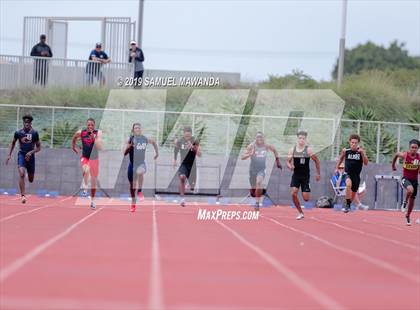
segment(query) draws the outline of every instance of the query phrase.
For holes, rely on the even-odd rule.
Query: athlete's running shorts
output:
[[[410,180],[404,177],[401,180],[401,184],[406,190],[409,185],[413,186],[414,190],[412,195],[411,198],[414,199],[416,198],[418,187],[418,180]]]
[[[90,166],[89,167],[90,173],[91,176],[96,177],[98,176],[99,170],[99,160],[97,159],[89,159],[85,157],[81,157],[80,159],[82,167],[86,165]]]
[[[35,157],[34,153],[30,158],[29,161],[26,161],[25,156],[27,154],[19,151],[18,154],[18,167],[21,167],[26,168],[28,174],[32,174],[31,175],[35,173]]]
[[[130,162],[128,167],[127,174],[129,182],[133,182],[134,171],[135,172],[137,172],[139,168],[144,170],[144,174],[147,171],[146,166],[146,164],[144,163],[134,165]]]
[[[292,176],[290,187],[299,188],[297,189],[301,188],[301,191],[304,192],[311,192],[310,185],[310,177],[308,176],[298,176],[294,174]]]

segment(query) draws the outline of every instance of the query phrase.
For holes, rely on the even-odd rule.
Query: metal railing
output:
[[[88,86],[102,86],[112,88],[117,88],[121,87],[121,83],[133,77],[133,73],[134,67],[132,63],[125,63],[111,62],[107,64],[101,64],[85,60],[23,56],[5,55],[0,55],[0,89],[16,89],[32,87],[57,87],[76,88]],[[225,84],[235,85],[240,83],[240,74],[231,72],[211,72],[160,70],[145,70],[144,77],[153,78],[155,79],[169,77],[174,78],[178,85],[181,78],[205,78],[219,78],[220,84],[227,85]]]
[[[15,105],[0,105],[0,146],[5,147],[10,141],[14,130],[22,126],[21,117],[26,113],[30,113],[35,117],[34,125],[40,132],[41,138],[48,147],[53,148],[69,147],[71,138],[75,130],[82,127],[89,116],[95,118],[98,125],[105,116],[112,133],[119,132],[109,144],[116,146],[128,133],[131,123],[140,120],[149,133],[156,138],[161,145],[169,146],[173,137],[168,134],[164,125],[166,118],[171,115],[182,116],[187,123],[192,124],[193,130],[200,122],[204,118],[212,117],[216,125],[211,137],[208,137],[206,142],[211,146],[207,151],[217,154],[229,155],[236,134],[233,130],[234,125],[238,126],[242,117],[253,118],[255,130],[265,131],[269,133],[267,124],[283,122],[285,125],[290,117],[282,116],[251,115],[164,111],[89,108],[81,107]],[[332,123],[331,130],[325,133],[329,144],[321,153],[323,159],[329,159],[333,160],[339,155],[341,148],[347,145],[348,136],[352,133],[357,133],[361,135],[364,146],[367,150],[370,161],[378,163],[388,162],[394,153],[408,147],[408,141],[414,138],[420,139],[420,124],[342,119],[338,126],[335,119],[319,118],[305,118],[306,121],[323,122],[328,122]],[[277,133],[272,133],[269,137],[270,143],[281,146],[281,154],[288,153],[283,140],[276,139]],[[287,142],[294,143],[294,139],[292,136]]]
[[[83,60],[24,56],[0,55],[0,89],[12,89],[32,87],[59,87],[74,88],[88,86],[99,86],[116,87],[119,77],[129,77],[133,75],[133,64],[129,63],[119,63],[113,62],[106,64]]]

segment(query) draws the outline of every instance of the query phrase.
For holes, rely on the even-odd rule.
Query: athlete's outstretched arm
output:
[[[200,145],[198,144],[194,146],[196,154],[198,157],[201,157],[202,154]]]
[[[11,158],[11,155],[14,149],[16,144],[17,138],[15,135],[11,142],[9,146],[9,150],[7,158],[5,164],[7,165]]]
[[[97,135],[95,139],[95,142],[94,143],[97,150],[101,150],[103,149],[102,132],[101,130],[98,130]]]
[[[345,157],[345,154],[346,150],[344,147],[339,158],[336,165],[336,169],[334,170],[338,171],[339,169],[340,164],[344,161]]]
[[[156,160],[158,158],[159,154],[158,148],[157,144],[154,139],[148,139],[148,143],[152,144],[153,147],[155,152],[154,159]]]
[[[403,159],[405,157],[405,153],[403,152],[397,152],[394,156],[392,162],[392,170],[395,171],[397,170],[396,165],[396,161],[399,159]]]
[[[72,150],[77,154],[79,153],[79,149],[77,148],[77,144],[76,144],[78,139],[80,139],[81,135],[81,130],[79,130],[73,135],[72,142]]]
[[[273,146],[275,145],[268,145],[267,148],[272,151],[275,157],[276,163],[277,168],[282,169],[282,166],[280,160],[279,155],[275,147]]]
[[[317,174],[315,177],[316,181],[319,181],[321,177],[320,164],[320,162],[318,158],[311,148],[308,148],[308,154],[310,157],[315,163]]]
[[[255,150],[254,146],[252,143],[248,145],[245,151],[241,157],[241,160],[245,160],[252,156],[254,154]]]

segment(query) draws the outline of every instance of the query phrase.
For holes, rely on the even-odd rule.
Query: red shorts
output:
[[[98,176],[99,170],[99,160],[97,159],[90,159],[83,157],[80,158],[82,168],[84,165],[88,165],[89,166],[90,174],[91,176],[96,177]]]

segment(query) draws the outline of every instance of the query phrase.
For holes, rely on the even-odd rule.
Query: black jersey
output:
[[[299,152],[296,149],[296,145],[293,149],[293,154],[294,174],[295,176],[304,177],[309,177],[310,175],[310,157],[308,153],[308,146],[304,147],[303,151]]]
[[[192,150],[192,147],[198,145],[198,141],[193,137],[189,140],[188,141],[184,138],[182,136],[182,138],[178,140],[175,146],[175,154],[179,153],[177,152],[179,151],[181,155],[181,160],[182,164],[190,166],[192,166],[194,163],[196,155],[196,152]]]
[[[82,156],[88,159],[97,159],[98,157],[98,153],[97,149],[95,145],[95,139],[97,138],[98,134],[98,130],[88,131],[90,130],[85,129],[81,131],[82,151]]]
[[[363,164],[363,160],[362,155],[359,150],[359,148],[355,151],[350,150],[352,149],[346,149],[345,152],[345,172],[350,175],[360,175],[362,168]]]
[[[28,132],[23,128],[21,129],[16,131],[14,135],[14,139],[19,141],[20,148],[20,152],[24,153],[25,154],[30,151],[34,149],[35,145],[39,140],[39,135],[37,131],[31,128]]]
[[[145,161],[145,154],[148,142],[148,139],[144,136],[143,135],[137,136],[134,135],[130,137],[129,141],[132,145],[132,147],[129,152],[129,158],[131,163],[135,165],[139,165],[144,163]]]

